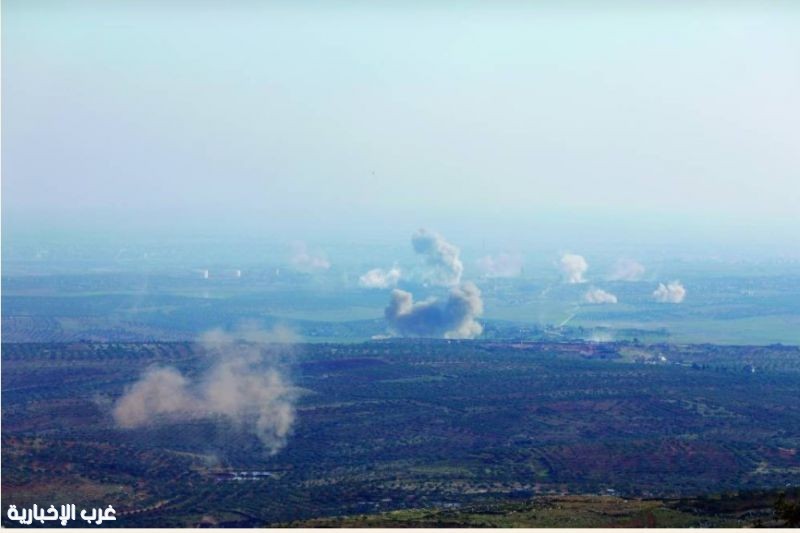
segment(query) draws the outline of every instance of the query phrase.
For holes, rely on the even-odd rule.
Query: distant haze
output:
[[[485,255],[534,243],[592,253],[584,244],[706,247],[712,241],[727,250],[763,247],[769,254],[800,256],[800,95],[800,3],[792,0],[768,2],[248,2],[96,0],[5,0],[2,20],[3,236],[42,231],[204,235],[214,232],[295,241],[370,239],[399,242],[418,227],[435,227],[451,240]]]

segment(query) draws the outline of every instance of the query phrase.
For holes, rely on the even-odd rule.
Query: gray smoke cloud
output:
[[[510,278],[519,276],[522,271],[523,261],[521,257],[516,254],[502,253],[496,256],[487,255],[477,261],[478,267],[484,276],[490,278]]]
[[[646,270],[642,264],[636,261],[628,259],[619,259],[616,263],[612,272],[608,279],[616,281],[640,281]]]
[[[448,286],[459,285],[463,271],[463,264],[459,257],[460,251],[458,247],[444,240],[442,236],[434,232],[429,231],[423,228],[412,234],[412,245],[415,252],[424,256],[428,265],[432,267],[427,280],[436,285]]]
[[[443,301],[434,298],[415,303],[411,293],[397,289],[392,291],[391,300],[385,311],[385,316],[393,332],[403,336],[434,337],[452,339],[469,339],[480,335],[484,328],[475,320],[483,313],[483,304],[480,291],[473,283],[467,282],[457,287],[452,288],[447,299]]]
[[[656,301],[662,303],[669,303],[678,304],[683,301],[687,292],[683,285],[678,281],[673,281],[666,284],[660,283],[657,289],[653,292],[653,296]]]
[[[587,303],[592,304],[616,304],[618,301],[617,296],[613,294],[602,289],[592,288],[584,295],[584,299]]]
[[[278,362],[281,347],[273,343],[283,344],[296,341],[295,335],[285,328],[265,331],[254,328],[244,328],[232,334],[219,330],[213,330],[203,335],[198,344],[203,352],[213,361],[210,367],[199,379],[191,380],[173,367],[150,367],[125,393],[116,403],[112,412],[115,421],[121,428],[134,428],[172,421],[222,417],[255,434],[271,454],[277,453],[286,443],[295,419],[296,390],[280,370]]]
[[[291,263],[296,270],[309,273],[328,270],[331,266],[327,258],[319,252],[311,252],[304,242],[299,241],[292,243],[292,252]]]
[[[396,265],[389,270],[385,270],[378,268],[373,269],[360,276],[359,281],[360,287],[369,288],[383,289],[396,286],[402,274],[401,270]]]
[[[588,264],[582,255],[566,253],[561,257],[559,266],[566,282],[572,284],[583,283],[587,280],[583,276],[588,269]]]

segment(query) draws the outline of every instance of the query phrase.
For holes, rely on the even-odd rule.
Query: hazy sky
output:
[[[82,1],[4,0],[2,18],[3,228],[15,231],[27,225],[195,229],[214,227],[258,229],[295,238],[368,235],[371,231],[407,236],[422,224],[450,234],[471,233],[484,240],[492,235],[600,227],[621,232],[668,235],[676,228],[697,238],[696,224],[717,235],[798,245],[800,219],[800,2],[529,2],[245,2],[114,0]]]

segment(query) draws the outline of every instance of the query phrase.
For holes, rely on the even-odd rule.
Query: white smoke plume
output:
[[[618,301],[617,296],[611,293],[601,289],[593,288],[588,291],[584,296],[585,301],[590,304],[616,304]]]
[[[477,261],[479,269],[485,277],[492,278],[511,278],[521,275],[523,262],[521,257],[515,254],[502,253],[496,256],[487,255]]]
[[[285,444],[294,423],[296,390],[279,369],[278,361],[282,344],[296,340],[289,330],[279,329],[268,332],[252,328],[246,328],[230,334],[218,329],[203,335],[198,343],[203,352],[213,361],[210,367],[199,379],[189,379],[178,370],[170,367],[150,367],[125,393],[115,404],[112,414],[117,424],[123,428],[134,428],[172,421],[224,418],[257,436],[270,453],[277,453]]]
[[[593,331],[588,340],[595,343],[599,343],[614,342],[614,336],[612,333],[605,331]]]
[[[299,241],[292,244],[292,253],[291,262],[295,269],[302,272],[310,273],[320,271],[325,271],[329,269],[331,265],[327,258],[319,252],[312,253],[304,242]]]
[[[619,259],[616,263],[612,272],[608,279],[614,281],[640,281],[646,270],[642,264],[636,261],[628,259]]]
[[[396,286],[402,274],[400,270],[396,265],[389,270],[385,270],[378,268],[373,269],[360,276],[359,281],[359,286],[366,288],[372,288],[383,289]]]
[[[653,296],[656,301],[662,303],[672,303],[677,304],[683,301],[687,292],[683,285],[678,281],[673,281],[666,284],[660,283],[657,289],[653,292]]]
[[[432,337],[455,339],[469,339],[480,335],[484,329],[475,319],[483,313],[483,304],[480,291],[473,283],[467,282],[459,286],[452,288],[447,300],[443,302],[435,298],[414,304],[412,293],[397,289],[392,290],[391,300],[385,311],[385,316],[392,330],[401,336]]]
[[[582,255],[566,253],[562,255],[560,262],[560,268],[564,276],[565,281],[570,284],[583,283],[586,281],[584,275],[588,269],[588,264]]]
[[[463,271],[463,264],[459,257],[460,251],[458,247],[445,241],[441,235],[423,228],[412,234],[412,245],[415,252],[424,256],[427,263],[432,269],[428,276],[431,283],[444,286],[459,285]]]

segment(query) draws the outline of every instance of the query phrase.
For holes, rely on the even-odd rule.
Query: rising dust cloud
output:
[[[112,413],[115,421],[121,428],[134,428],[162,423],[199,419],[224,418],[257,436],[269,453],[276,453],[285,445],[294,423],[296,390],[280,368],[280,356],[296,338],[286,329],[267,331],[246,327],[231,334],[218,329],[204,334],[198,341],[198,349],[212,361],[210,368],[196,380],[189,379],[177,369],[170,367],[150,367],[126,392],[116,403]]]

